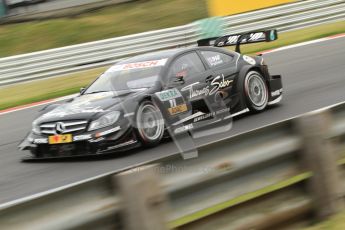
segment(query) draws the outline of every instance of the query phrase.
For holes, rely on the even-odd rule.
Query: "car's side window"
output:
[[[232,62],[234,58],[233,56],[225,54],[220,52],[210,51],[201,51],[202,56],[203,56],[210,67],[215,67],[219,66]]]
[[[204,72],[205,68],[202,62],[199,57],[195,52],[191,52],[183,55],[177,58],[170,67],[169,74],[170,81],[174,81],[173,77],[174,78],[179,77],[183,77],[184,81],[189,80],[200,73]]]

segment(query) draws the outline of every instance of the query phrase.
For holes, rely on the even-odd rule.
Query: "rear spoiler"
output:
[[[240,45],[243,44],[247,44],[263,42],[269,42],[274,41],[278,39],[278,35],[277,30],[273,29],[274,30],[259,31],[251,32],[240,34],[226,35],[221,37],[217,37],[202,39],[197,41],[199,47],[200,46],[210,46],[221,47],[232,46],[236,45],[236,52],[240,53]]]

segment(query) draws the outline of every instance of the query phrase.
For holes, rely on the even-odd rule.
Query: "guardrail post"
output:
[[[155,169],[159,166],[155,165],[150,165],[129,170],[114,176],[114,181],[120,192],[123,206],[123,221],[125,229],[132,230],[162,230],[167,229],[166,214],[167,207],[166,202],[166,198],[160,185],[158,172]]]
[[[313,200],[314,210],[318,219],[323,219],[338,212],[342,207],[341,190],[341,186],[335,150],[331,142],[328,137],[332,121],[330,110],[322,110],[324,111],[313,112],[299,118],[297,122],[300,132],[303,137],[303,158],[304,164],[308,169],[312,171],[312,177],[309,182],[308,189],[311,194]]]

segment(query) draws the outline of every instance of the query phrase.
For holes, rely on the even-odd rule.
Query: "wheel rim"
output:
[[[164,131],[164,124],[162,115],[160,111],[154,105],[150,104],[145,104],[139,108],[138,114],[137,118],[138,130],[140,134],[143,139],[151,141],[155,141],[160,139]]]
[[[267,93],[266,86],[262,79],[259,75],[255,74],[251,74],[247,79],[247,90],[249,98],[254,105],[258,107],[264,106],[267,100]]]

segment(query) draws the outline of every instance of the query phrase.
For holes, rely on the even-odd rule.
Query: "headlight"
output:
[[[116,111],[105,114],[98,119],[94,121],[92,121],[89,127],[88,131],[90,131],[102,128],[108,126],[109,126],[115,123],[118,119],[120,115],[120,113],[119,111]]]
[[[36,121],[35,120],[32,124],[32,132],[35,134],[40,134],[40,128]]]

